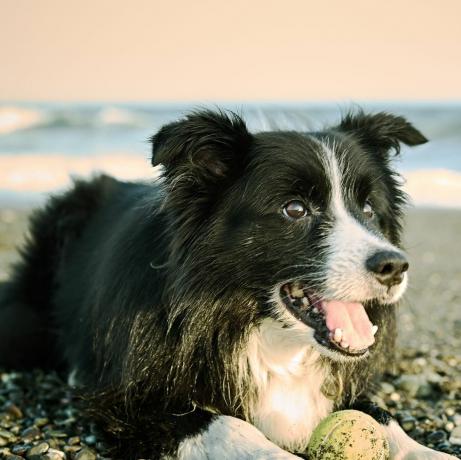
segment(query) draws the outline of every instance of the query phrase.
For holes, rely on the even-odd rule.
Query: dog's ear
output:
[[[372,114],[365,114],[362,110],[355,113],[348,113],[342,120],[337,129],[353,135],[362,146],[374,152],[382,154],[387,154],[392,148],[397,155],[400,151],[400,142],[410,146],[420,145],[428,141],[425,136],[404,118],[383,112]]]
[[[219,111],[204,110],[193,112],[180,121],[169,124],[163,127],[151,138],[152,146],[152,165],[162,164],[165,169],[165,175],[167,179],[182,175],[198,183],[203,181],[211,183],[229,179],[243,164],[253,138],[242,119],[234,113],[226,113]]]

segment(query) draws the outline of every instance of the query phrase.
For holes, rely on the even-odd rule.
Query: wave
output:
[[[129,128],[136,128],[144,126],[148,126],[151,121],[149,115],[139,111],[116,107],[117,106],[97,107],[82,107],[78,108],[72,107],[68,109],[58,107],[34,109],[17,106],[0,106],[0,135],[5,134],[10,134],[20,131],[35,129],[46,131],[50,129],[60,128],[101,129],[113,126]]]
[[[43,119],[43,114],[37,110],[15,107],[10,107],[0,107],[0,134],[7,134],[16,131],[40,125]]]
[[[117,152],[108,155],[104,155],[93,157],[72,157],[56,154],[38,156],[33,154],[17,155],[0,155],[0,189],[18,192],[53,192],[69,186],[72,177],[87,177],[99,173],[105,173],[124,180],[135,180],[156,177],[156,172],[152,173],[152,168],[146,159],[134,154]]]
[[[461,208],[461,173],[456,171],[445,169],[425,169],[421,170],[410,171],[402,174],[405,180],[404,189],[411,199],[414,205],[421,207],[432,207]]]
[[[108,107],[100,110],[98,114],[98,118],[100,123],[104,125],[115,125],[138,126],[142,120],[141,120],[139,115],[132,111],[115,107]]]
[[[147,159],[135,153],[125,152],[115,152],[110,154],[91,156],[70,157],[65,155],[42,155],[38,156],[34,154],[14,155],[0,155],[0,188],[4,191],[22,193],[37,193],[52,192],[66,188],[70,185],[71,177],[89,177],[98,172],[103,172],[123,180],[155,179],[160,174],[158,169],[152,169]],[[410,196],[412,203],[416,206],[427,206],[457,208],[461,208],[461,173],[447,169],[421,169],[402,173],[405,180],[404,189]]]

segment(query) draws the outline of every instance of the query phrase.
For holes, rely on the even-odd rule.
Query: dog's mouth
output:
[[[361,357],[368,353],[369,349],[375,342],[374,336],[379,328],[371,323],[362,303],[323,299],[301,283],[297,282],[282,285],[280,293],[282,301],[290,313],[297,319],[313,329],[315,340],[324,347],[350,357]]]

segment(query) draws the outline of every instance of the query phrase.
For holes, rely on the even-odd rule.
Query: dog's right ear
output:
[[[400,150],[400,142],[410,146],[414,146],[426,143],[427,141],[426,137],[404,118],[383,112],[372,114],[366,114],[360,110],[355,113],[352,112],[345,115],[337,129],[350,134],[354,136],[363,147],[367,148],[371,151],[383,155],[387,155],[391,149],[398,154]]]
[[[166,180],[181,176],[196,184],[214,185],[232,178],[243,165],[252,141],[252,137],[242,119],[237,114],[218,111],[203,110],[194,112],[181,120],[164,126],[151,138],[152,146],[152,166],[162,164],[165,169]]]

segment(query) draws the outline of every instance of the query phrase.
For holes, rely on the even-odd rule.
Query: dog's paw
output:
[[[445,453],[436,451],[428,448],[424,448],[422,449],[416,449],[406,453],[402,453],[402,455],[393,456],[391,460],[457,460],[456,457],[450,455]]]
[[[400,426],[393,419],[384,429],[388,436],[390,451],[390,460],[456,460],[456,458],[448,454],[431,449],[418,443],[406,434]]]
[[[301,460],[301,457],[299,457],[295,455],[288,452],[285,452],[281,451],[283,452],[263,452],[259,453],[254,456],[251,457],[252,460]]]

